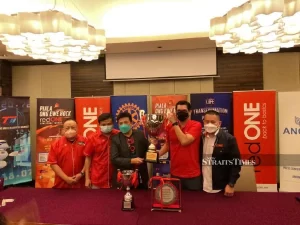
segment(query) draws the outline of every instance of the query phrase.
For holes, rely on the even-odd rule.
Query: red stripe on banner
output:
[[[103,113],[110,113],[110,97],[92,97],[90,98],[75,98],[76,122],[77,120],[78,126],[78,133],[83,135],[83,136],[87,137],[97,131],[98,127],[98,116]]]
[[[275,120],[276,112],[276,91],[251,91],[247,92],[233,92],[234,124],[234,134],[237,140],[241,155],[244,160],[251,162],[255,162],[255,172],[258,191],[276,191],[277,186],[276,161],[276,138],[275,134],[276,130],[275,126],[276,122]]]

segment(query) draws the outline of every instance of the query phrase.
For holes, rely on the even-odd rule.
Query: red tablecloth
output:
[[[232,198],[227,198],[220,194],[208,194],[201,192],[182,192],[182,199],[183,209],[181,213],[175,212],[151,212],[150,201],[150,192],[134,190],[132,192],[135,198],[136,210],[132,212],[125,212],[121,211],[121,200],[126,191],[112,190],[65,190],[22,188],[10,188],[0,193],[0,197],[5,198],[14,198],[15,201],[0,209],[5,214],[12,210],[25,205],[33,201],[37,203],[41,223],[65,224],[108,225],[195,225],[203,224],[204,225],[216,225],[220,224],[227,225],[300,225],[300,203],[295,200],[295,196],[300,196],[300,194],[290,193],[238,193]]]

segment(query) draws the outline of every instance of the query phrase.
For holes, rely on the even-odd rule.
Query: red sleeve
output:
[[[50,153],[49,151],[48,158],[48,162],[46,163],[51,164],[57,164],[57,155],[58,141],[55,141],[52,145],[51,143]]]
[[[95,150],[94,145],[92,139],[93,138],[88,138],[84,141],[86,141],[86,144],[84,150],[84,155],[87,156],[92,156],[94,152],[94,148]]]
[[[201,123],[197,122],[193,123],[195,124],[192,124],[188,131],[186,133],[191,135],[196,139],[201,137],[202,129]]]
[[[166,128],[166,132],[165,130],[166,136],[166,141],[169,145],[169,138],[170,132],[172,128],[172,126],[170,123]]]

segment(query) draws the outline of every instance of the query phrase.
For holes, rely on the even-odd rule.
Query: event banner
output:
[[[277,192],[276,156],[276,111],[276,91],[249,91],[247,92],[234,92],[233,95],[234,134],[236,138],[241,154],[242,159],[245,160],[244,166],[250,165],[254,165],[256,178],[257,190],[259,192]]]
[[[30,131],[30,110],[29,97],[0,97],[0,116],[1,118],[0,125],[0,177],[4,177],[4,186],[15,184],[27,182],[32,181],[31,154]]]
[[[207,111],[212,110],[217,111],[220,115],[220,120],[222,121],[221,125],[221,129],[232,134],[233,133],[232,126],[232,93],[200,93],[198,94],[191,94],[190,96],[192,108],[192,119],[201,122],[203,128],[203,121],[204,115]]]
[[[152,113],[155,114],[164,114],[166,117],[168,113],[176,113],[175,107],[177,102],[183,100],[187,100],[187,95],[158,95],[154,96],[151,96],[152,109]],[[153,164],[153,175],[155,176],[159,174],[163,175],[168,174],[170,174],[170,165],[167,163],[161,163],[157,164]],[[163,145],[165,141],[163,140],[158,140],[156,147],[158,151]],[[167,153],[160,157],[160,160],[169,160],[169,153]],[[161,133],[160,137],[165,137],[165,133]]]
[[[139,95],[137,96],[111,96],[111,111],[113,115],[114,116],[115,116],[114,124],[115,128],[119,129],[118,128],[117,119],[116,121],[117,115],[121,112],[125,112],[125,111],[129,112],[132,116],[133,124],[133,128],[136,129],[143,129],[143,126],[141,122],[140,113],[143,109],[147,114],[147,96],[145,95]]]
[[[54,173],[47,162],[50,149],[52,143],[62,136],[62,125],[65,120],[70,118],[74,119],[74,99],[56,99],[46,98],[44,99],[37,99],[37,119],[36,142],[36,171],[35,188],[52,188],[54,184]]]
[[[187,95],[158,95],[154,96],[151,96],[152,108],[152,113],[157,114],[162,114],[167,115],[167,113],[172,112],[170,113],[175,113],[175,106],[177,102],[183,100],[187,100]]]
[[[280,164],[280,192],[299,192],[300,188],[300,156],[299,152],[300,148],[300,104],[294,102],[296,99],[300,99],[300,92],[279,92],[278,95],[279,122],[279,142]]]
[[[103,113],[109,113],[110,111],[110,97],[81,97],[79,98],[75,98],[75,110],[76,120],[78,124],[78,133],[86,137],[87,137],[94,133],[98,128],[98,116]]]

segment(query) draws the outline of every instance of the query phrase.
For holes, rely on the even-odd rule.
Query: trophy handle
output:
[[[171,113],[172,112],[167,112],[166,115],[167,116],[166,121],[166,128],[169,124],[170,123],[168,118]]]

